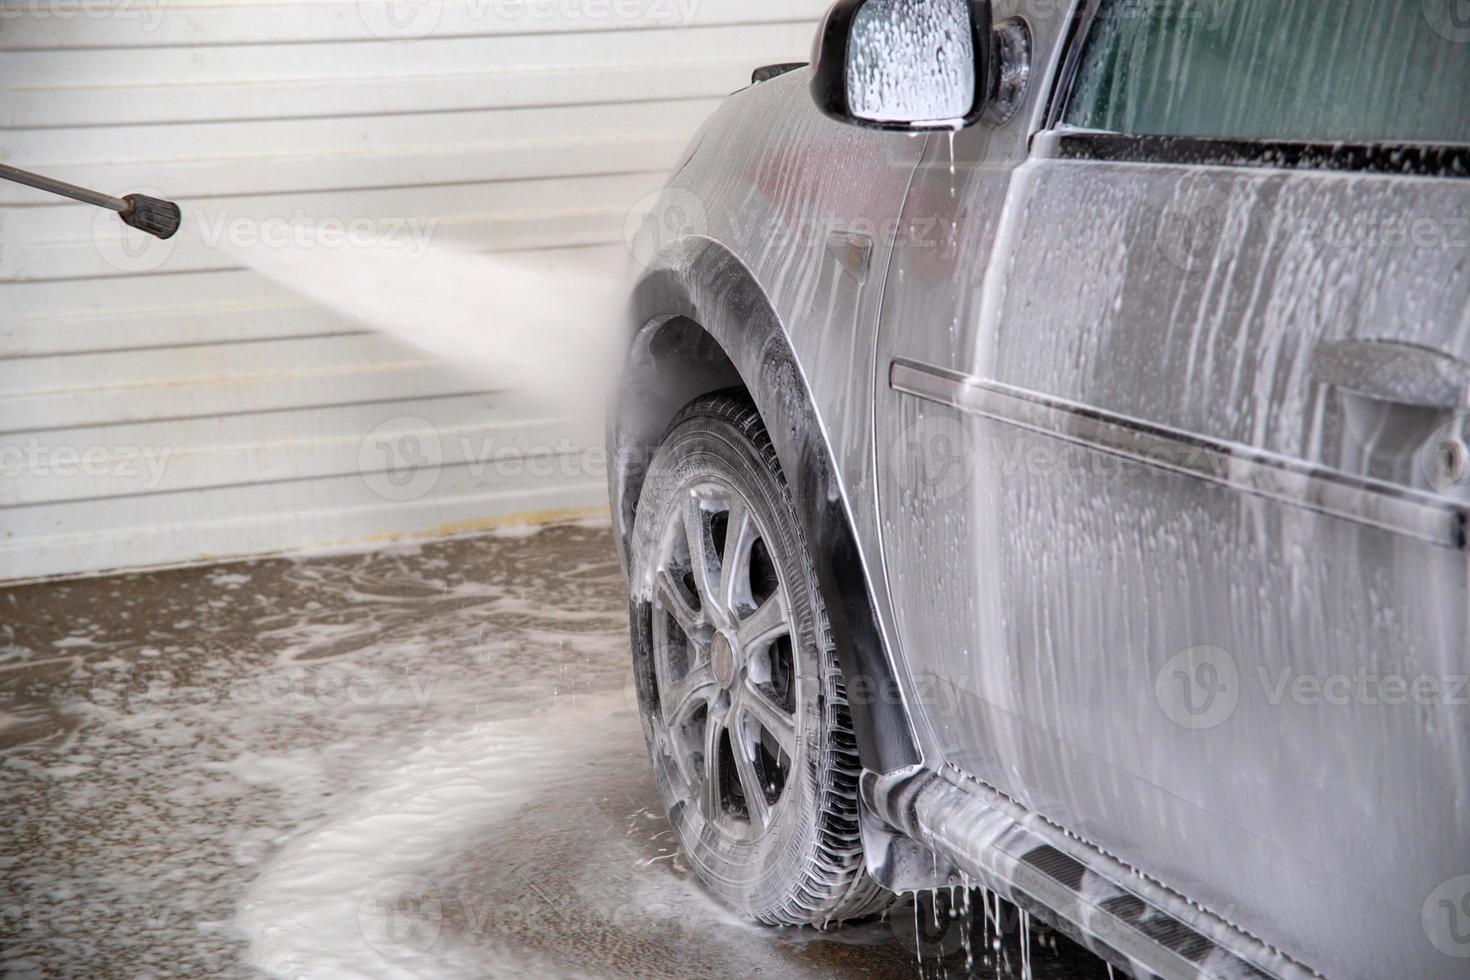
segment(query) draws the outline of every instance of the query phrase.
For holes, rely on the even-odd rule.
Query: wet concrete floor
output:
[[[927,899],[917,922],[911,900],[882,920],[827,933],[757,928],[738,920],[704,894],[675,849],[654,795],[631,692],[623,588],[606,525],[560,526],[385,548],[372,553],[238,563],[0,589],[0,974],[21,976],[700,977],[886,978],[1020,976],[1022,950],[1013,919],[997,951],[989,948],[995,929],[975,916],[933,919]],[[1060,937],[1036,932],[1029,947],[1036,978],[1107,976],[1104,966]]]

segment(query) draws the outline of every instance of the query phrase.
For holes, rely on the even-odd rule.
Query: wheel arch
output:
[[[632,336],[616,408],[609,421],[609,482],[615,535],[625,570],[634,515],[645,472],[673,417],[687,403],[707,393],[739,387],[751,398],[767,428],[801,520],[823,595],[846,684],[859,755],[865,768],[879,773],[915,765],[921,758],[881,626],[872,589],[832,453],[802,369],[776,311],[751,271],[723,245],[705,237],[679,241],[636,283],[627,318]]]

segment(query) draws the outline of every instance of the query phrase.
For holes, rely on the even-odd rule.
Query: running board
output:
[[[1157,977],[1169,980],[1264,978],[1271,980],[1311,980],[1319,975],[1213,914],[1202,909],[1095,848],[1068,835],[985,784],[950,768],[938,772],[919,766],[882,775],[864,770],[861,784],[863,803],[871,812],[950,863],[971,884],[982,884],[1138,979]]]

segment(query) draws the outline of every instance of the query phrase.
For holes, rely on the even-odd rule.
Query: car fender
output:
[[[624,394],[611,426],[612,464],[609,477],[615,532],[624,560],[643,474],[672,414],[695,396],[739,384],[749,393],[767,427],[798,512],[822,592],[846,685],[860,758],[867,769],[883,773],[918,763],[920,755],[879,619],[872,586],[837,469],[808,381],[772,303],[748,268],[726,246],[710,238],[690,236],[662,251],[657,265],[642,276],[634,289],[629,316],[635,333],[625,369]]]

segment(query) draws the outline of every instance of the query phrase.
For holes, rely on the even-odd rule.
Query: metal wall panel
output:
[[[553,271],[620,252],[629,205],[657,186],[696,125],[760,63],[805,59],[825,0],[379,0],[266,3],[255,0],[0,0],[0,160],[115,193],[153,189],[200,213],[436,219],[434,242],[531,254]],[[0,581],[347,544],[486,524],[516,516],[599,506],[605,498],[598,435],[505,392],[483,390],[458,371],[278,287],[191,235],[131,257],[98,240],[99,212],[0,183]],[[382,447],[406,445],[435,464],[406,473]]]

